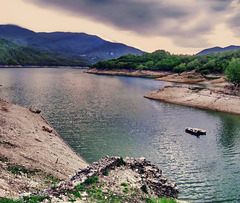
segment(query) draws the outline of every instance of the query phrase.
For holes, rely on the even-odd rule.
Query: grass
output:
[[[148,194],[148,190],[146,185],[142,185],[141,188],[141,189],[144,193]]]
[[[126,165],[126,163],[123,159],[123,157],[120,157],[120,160],[118,164],[117,163],[117,167],[119,167],[123,165]]]
[[[6,157],[0,157],[0,161],[4,163],[9,161],[10,160]]]
[[[104,171],[101,173],[105,176],[108,176],[109,174],[109,172],[108,171]]]
[[[127,185],[128,184],[124,182],[120,184],[122,185],[120,186],[126,187]]]
[[[7,171],[11,172],[13,174],[17,175],[21,175],[23,172],[23,174],[34,175],[38,172],[40,172],[40,170],[36,169],[28,169],[23,166],[13,163],[7,163]]]

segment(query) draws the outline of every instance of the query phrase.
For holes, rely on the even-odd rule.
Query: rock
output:
[[[42,113],[41,112],[41,110],[35,110],[31,108],[28,109],[33,113],[38,114]]]
[[[89,166],[81,170],[74,175],[70,180],[61,182],[58,186],[51,187],[43,192],[41,195],[58,197],[63,194],[64,191],[71,191],[76,186],[80,184],[84,184],[85,180],[91,177],[98,176],[99,178],[99,184],[105,185],[103,186],[105,187],[100,189],[102,190],[114,193],[119,193],[125,195],[123,191],[118,189],[122,187],[121,185],[124,181],[129,187],[133,187],[137,189],[143,193],[140,194],[153,198],[163,197],[174,198],[178,197],[179,190],[177,185],[162,175],[162,171],[154,164],[148,161],[144,158],[137,159],[129,158],[124,159],[124,163],[120,157],[113,157],[105,156],[98,161],[93,163]],[[80,192],[81,196],[88,198],[88,194],[84,192]],[[148,191],[147,193],[139,189],[144,186]],[[105,176],[102,173],[105,171],[109,171],[109,175]],[[118,166],[120,162],[122,165]]]
[[[42,130],[47,132],[52,133],[53,132],[53,128],[46,126],[42,126]]]

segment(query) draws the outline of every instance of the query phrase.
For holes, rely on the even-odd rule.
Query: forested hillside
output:
[[[74,59],[69,58],[65,58],[59,55],[54,57],[49,56],[45,53],[33,48],[20,45],[4,39],[0,39],[0,65],[34,65],[41,66],[46,65],[50,66],[61,65],[86,66],[87,64],[86,62]]]
[[[34,32],[30,30],[14,25],[0,25],[0,38],[8,40],[23,46],[31,47],[35,49],[45,53],[51,57],[55,58],[59,56],[70,59],[74,61],[82,61],[88,64],[92,64],[100,60],[106,60],[116,58],[129,53],[136,54],[144,54],[141,50],[119,43],[115,43],[104,40],[97,36],[84,33],[58,32],[47,33],[43,32]]]
[[[234,58],[240,58],[240,50],[221,53],[216,54],[198,55],[199,56],[193,55],[180,55],[170,54],[169,52],[162,50],[158,50],[150,54],[147,53],[142,55],[134,55],[130,54],[122,56],[117,59],[114,59],[106,61],[100,61],[96,63],[91,66],[92,68],[103,69],[132,69],[145,70],[168,71],[181,72],[193,70],[193,69],[204,74],[213,73],[223,73],[231,60]]]

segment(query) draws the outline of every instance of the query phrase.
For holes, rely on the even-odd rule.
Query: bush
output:
[[[240,58],[236,58],[238,59],[232,59],[228,66],[227,67],[225,71],[226,79],[231,82],[237,85],[239,85],[240,83]]]

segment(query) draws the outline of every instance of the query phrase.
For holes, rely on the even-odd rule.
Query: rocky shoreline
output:
[[[23,192],[30,192],[47,186],[43,183],[50,177],[54,179],[64,180],[81,168],[84,168],[88,165],[86,161],[71,149],[61,138],[58,134],[39,114],[40,112],[0,100],[0,197],[18,197]]]
[[[233,87],[230,83],[225,80],[223,75],[211,75],[205,76],[201,74],[194,71],[186,72],[180,74],[176,74],[171,72],[164,72],[132,70],[106,70],[88,69],[87,73],[99,74],[114,75],[132,76],[139,77],[151,77],[156,79],[154,80],[185,84],[197,85],[196,87],[192,86],[167,86],[162,89],[153,91],[143,96],[146,98],[162,101],[175,104],[216,111],[240,115],[240,90]]]
[[[203,109],[222,112],[240,115],[240,97],[238,96],[231,95],[222,93],[222,92],[212,90],[207,88],[191,87],[170,86],[166,86],[162,89],[153,91],[143,96],[146,98],[162,101],[179,105],[181,105],[200,108]]]
[[[29,109],[4,101],[0,99],[0,198],[7,198],[16,199],[23,198],[29,202],[33,198],[43,201],[49,200],[52,202],[70,202],[74,200],[81,201],[98,201],[100,197],[104,199],[115,200],[123,200],[137,202],[146,202],[146,199],[151,198],[168,197],[175,198],[178,196],[179,190],[175,183],[164,177],[161,170],[156,166],[143,158],[139,159],[114,157],[105,157],[90,165],[81,157],[70,148],[40,114],[40,110]],[[91,184],[86,184],[86,182],[94,179],[96,176],[98,180]],[[81,187],[85,188],[84,192]],[[97,197],[95,193],[99,193]]]

